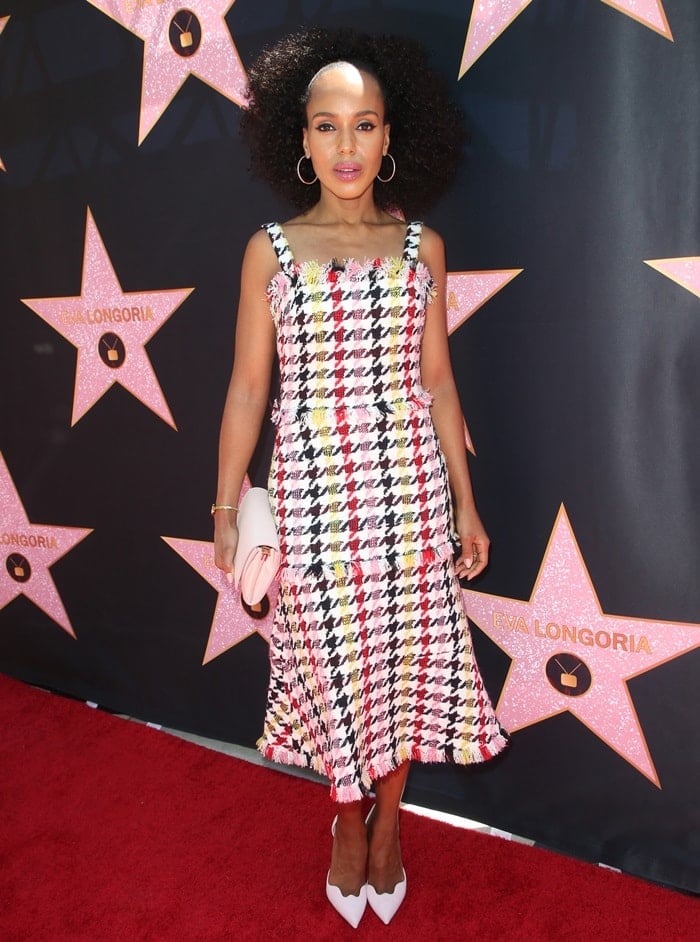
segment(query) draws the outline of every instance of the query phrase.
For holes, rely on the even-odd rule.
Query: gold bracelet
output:
[[[212,503],[210,512],[213,516],[217,510],[228,510],[238,512],[239,508],[231,505],[217,505]]]

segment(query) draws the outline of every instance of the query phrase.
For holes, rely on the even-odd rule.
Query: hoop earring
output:
[[[307,186],[313,185],[319,178],[315,174],[313,180],[309,181],[303,178],[300,169],[301,162],[305,159],[311,159],[306,157],[303,153],[296,165],[296,170],[297,176],[301,183]]]
[[[396,172],[396,163],[393,157],[389,152],[384,156],[391,160],[392,164],[392,170],[390,174],[387,178],[382,178],[378,173],[376,179],[383,183],[387,183],[391,181],[394,177]]]

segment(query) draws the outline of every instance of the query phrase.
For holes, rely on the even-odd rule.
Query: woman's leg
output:
[[[386,776],[376,782],[374,786],[376,802],[368,820],[369,866],[368,881],[378,893],[391,893],[404,876],[399,839],[398,820],[398,810],[410,764],[408,760]]]
[[[358,802],[340,803],[336,804],[337,816],[330,868],[329,883],[339,887],[343,895],[357,895],[366,881],[367,851],[367,835],[363,817],[362,803]]]

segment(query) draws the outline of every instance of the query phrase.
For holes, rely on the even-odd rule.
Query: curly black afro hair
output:
[[[408,219],[426,212],[446,190],[459,163],[465,138],[463,116],[456,104],[449,99],[438,75],[429,67],[425,51],[416,43],[398,36],[364,35],[347,29],[331,30],[316,28],[291,34],[262,51],[249,70],[248,107],[242,114],[241,130],[251,150],[251,173],[268,183],[275,192],[302,212],[319,200],[319,183],[307,187],[297,179],[296,164],[302,153],[302,129],[306,124],[305,104],[309,82],[322,66],[339,60],[348,61],[376,76],[384,95],[387,122],[391,124],[391,151],[396,163],[396,173],[391,183],[374,185],[374,200],[381,209],[400,208]]]

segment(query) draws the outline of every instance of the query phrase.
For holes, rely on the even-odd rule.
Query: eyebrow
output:
[[[355,113],[354,117],[360,117],[369,115],[373,115],[379,119],[379,114],[375,111],[371,109],[368,109]],[[312,114],[312,120],[321,117],[329,117],[331,118],[336,117],[335,113],[322,111]]]

